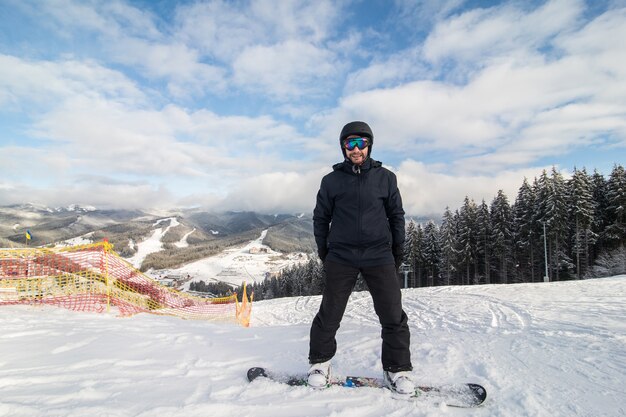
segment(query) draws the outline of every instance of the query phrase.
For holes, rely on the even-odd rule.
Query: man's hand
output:
[[[318,255],[322,262],[324,262],[326,257],[328,253],[328,248],[324,247],[320,247],[319,249],[318,247]]]
[[[398,270],[403,261],[404,257],[404,249],[403,245],[395,245],[392,247],[392,251],[394,258],[395,266]]]

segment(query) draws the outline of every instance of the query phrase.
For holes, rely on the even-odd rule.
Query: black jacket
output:
[[[383,167],[380,162],[368,158],[359,170],[348,160],[333,166],[333,171],[322,178],[313,218],[315,239],[320,255],[330,261],[361,267],[394,264],[392,248],[396,248],[394,252],[401,251],[405,238],[405,227],[404,212],[395,174]]]

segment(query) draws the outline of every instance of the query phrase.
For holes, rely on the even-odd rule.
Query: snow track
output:
[[[432,404],[414,404],[392,399],[389,393],[380,390],[331,388],[323,391],[289,387],[264,381],[247,384],[245,372],[251,366],[265,366],[280,373],[306,372],[310,323],[317,311],[321,297],[295,297],[254,303],[251,328],[147,315],[139,315],[124,319],[109,315],[78,313],[50,307],[10,306],[0,310],[0,415],[21,417],[66,416],[194,416],[223,415],[288,417],[297,416],[456,416],[501,417],[520,416],[543,417],[614,417],[626,415],[626,320],[626,276],[592,281],[463,287],[446,287],[403,290],[404,308],[409,316],[412,341],[411,350],[416,382],[427,383],[473,381],[483,384],[490,392],[485,406],[472,410],[458,410]],[[339,349],[333,361],[336,374],[380,375],[380,327],[368,292],[353,294],[337,337]]]

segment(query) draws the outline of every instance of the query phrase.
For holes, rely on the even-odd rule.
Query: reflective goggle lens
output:
[[[344,147],[348,150],[352,150],[356,147],[357,147],[362,150],[368,146],[369,146],[369,141],[367,138],[359,137],[361,138],[356,138],[346,139],[344,142]]]

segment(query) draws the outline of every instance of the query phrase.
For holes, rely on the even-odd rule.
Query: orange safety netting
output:
[[[112,305],[124,316],[145,312],[156,314],[177,316],[185,319],[226,320],[236,321],[245,326],[249,326],[252,300],[248,299],[244,285],[241,304],[237,300],[237,295],[221,298],[200,298],[165,287],[136,269],[112,250],[112,245],[105,241],[94,244],[57,248],[0,249],[0,305],[23,304],[42,304],[53,305],[78,311],[90,311],[99,312],[108,311]]]

